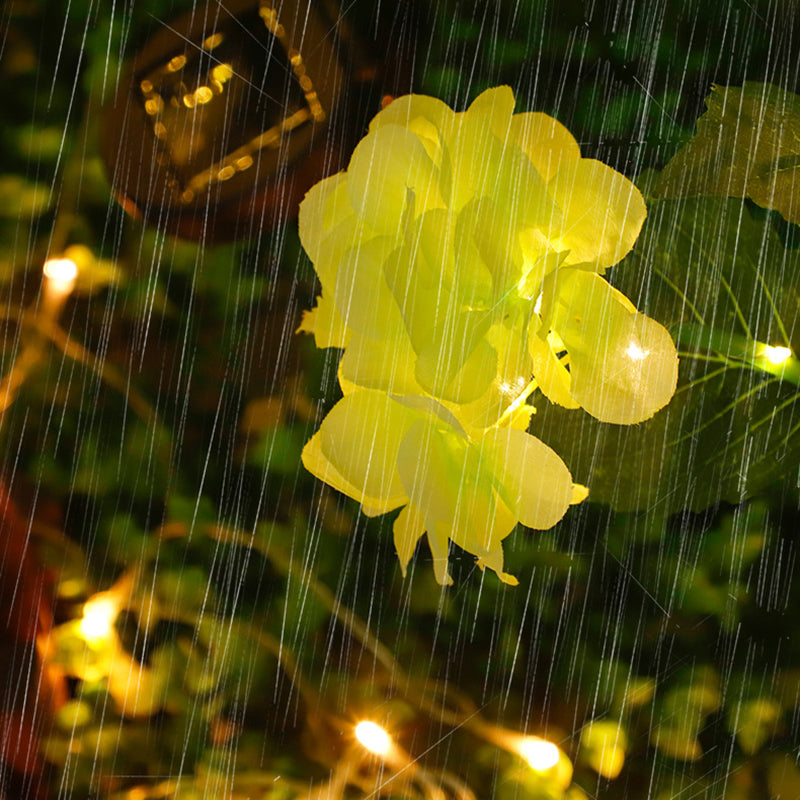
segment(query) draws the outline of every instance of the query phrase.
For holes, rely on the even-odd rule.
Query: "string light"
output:
[[[101,593],[88,600],[84,606],[83,615],[79,628],[82,636],[90,644],[103,642],[110,638],[118,611],[118,600],[106,593]]]
[[[538,772],[543,772],[548,770],[558,763],[560,757],[559,748],[554,744],[541,738],[528,736],[521,741],[518,746],[520,755],[525,759],[532,769]]]
[[[772,364],[778,366],[784,363],[792,357],[792,352],[790,348],[782,346],[775,346],[765,345],[763,353],[763,357],[767,359]]]
[[[385,730],[375,723],[370,721],[362,721],[355,727],[355,735],[357,739],[365,749],[376,755],[384,757],[389,754],[392,748],[392,741],[390,736]]]
[[[78,272],[77,264],[73,260],[66,258],[48,259],[43,266],[43,270],[48,286],[54,290],[61,293],[68,294],[73,288]]]

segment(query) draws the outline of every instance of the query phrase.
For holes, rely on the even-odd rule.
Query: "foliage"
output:
[[[666,197],[705,195],[748,197],[760,206],[779,211],[789,222],[800,223],[800,212],[795,185],[797,177],[800,125],[800,98],[775,86],[747,82],[742,88],[714,86],[707,100],[707,111],[698,121],[696,134],[674,157],[660,176],[656,189],[659,194]]]
[[[780,236],[771,218],[737,200],[708,197],[665,199],[649,198],[649,216],[635,252],[615,272],[616,284],[669,328],[678,343],[681,362],[679,385],[674,400],[663,414],[635,429],[605,430],[586,416],[545,408],[540,418],[543,439],[563,454],[578,479],[590,485],[596,499],[625,509],[656,508],[666,515],[686,507],[698,511],[722,500],[737,503],[798,470],[800,457],[797,419],[798,353],[799,251]],[[639,453],[638,461],[620,460],[620,453]],[[649,266],[647,280],[640,277]]]

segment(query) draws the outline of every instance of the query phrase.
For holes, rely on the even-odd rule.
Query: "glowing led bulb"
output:
[[[535,771],[545,771],[553,767],[558,763],[560,756],[557,746],[550,742],[536,737],[525,737],[519,745],[519,751],[522,756]]]
[[[355,735],[358,740],[366,749],[375,754],[381,756],[385,756],[389,753],[392,743],[389,734],[382,728],[378,725],[370,721],[363,721],[358,724],[355,729]]]
[[[50,259],[45,262],[43,269],[44,274],[50,284],[63,291],[70,291],[78,274],[78,268],[75,262],[70,259],[64,258]]]
[[[763,356],[771,363],[775,365],[780,365],[787,361],[792,356],[792,352],[789,348],[781,346],[771,346],[767,345],[764,349]]]
[[[118,611],[118,604],[115,599],[106,595],[98,595],[86,602],[80,625],[80,633],[88,643],[99,643],[110,638]]]

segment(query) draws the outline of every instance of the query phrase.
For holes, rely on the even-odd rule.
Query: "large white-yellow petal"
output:
[[[569,254],[564,262],[568,265],[593,263],[600,272],[617,263],[631,250],[646,217],[646,206],[641,193],[630,180],[607,165],[589,158],[564,163],[547,187],[561,210],[563,218],[555,223],[547,233],[555,250],[568,250]]]
[[[675,346],[667,330],[657,322],[636,311],[628,299],[596,274],[574,270],[558,285],[558,307],[554,324],[570,355],[571,395],[587,412],[601,421],[622,424],[634,424],[647,419],[668,403],[676,388],[678,369],[678,360]]]
[[[386,511],[404,504],[407,498],[397,470],[398,451],[402,441],[418,416],[415,412],[391,400],[382,392],[363,390],[344,396],[324,419],[319,430],[303,451],[303,464],[314,474],[373,510],[381,508]]]
[[[385,278],[384,265],[395,245],[392,237],[375,237],[349,249],[340,262],[336,278],[335,300],[338,311],[348,328],[363,335],[378,338],[391,338],[397,336],[404,326],[401,314]]]
[[[452,109],[444,102],[431,96],[411,94],[396,98],[377,114],[370,123],[369,130],[371,132],[387,125],[397,125],[405,127],[409,127],[415,119],[422,118],[433,124],[439,130],[446,132],[454,125],[455,115]]]
[[[356,387],[381,391],[396,395],[419,395],[425,393],[416,378],[415,371],[416,355],[407,336],[401,335],[392,339],[377,339],[353,332],[339,364],[339,379],[344,393],[349,394]]]
[[[347,177],[345,172],[340,172],[319,182],[308,191],[299,207],[298,218],[298,227],[301,242],[306,252],[313,262],[318,261],[322,254],[324,240],[330,232],[347,218],[355,215],[346,189]]]
[[[358,144],[351,158],[347,173],[347,187],[351,203],[357,214],[378,232],[396,236],[399,232],[409,203],[413,203],[415,217],[430,208],[443,206],[438,187],[438,174],[433,162],[417,136],[412,132],[398,125],[386,125],[376,129]]]
[[[530,160],[545,181],[550,181],[564,164],[580,160],[580,147],[568,129],[554,118],[542,113],[531,112],[514,115],[510,123],[510,134]]]
[[[562,460],[552,449],[536,438],[522,431],[511,429],[494,429],[486,433],[483,441],[484,451],[493,464],[498,493],[521,522],[528,527],[544,530],[553,526],[565,515],[573,496],[573,484],[570,472]]]

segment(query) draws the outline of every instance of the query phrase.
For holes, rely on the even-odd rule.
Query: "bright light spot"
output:
[[[224,33],[218,32],[207,38],[204,42],[203,47],[208,50],[214,49],[216,47],[221,44],[224,39]]]
[[[78,268],[73,260],[63,259],[50,259],[45,262],[43,269],[44,275],[51,281],[57,284],[65,287],[70,286],[77,276]]]
[[[771,346],[767,345],[764,350],[763,356],[771,363],[775,365],[780,365],[786,362],[792,356],[792,352],[789,348],[781,346]]]
[[[535,771],[545,771],[553,767],[558,763],[560,756],[557,746],[552,743],[545,740],[534,737],[527,737],[519,744],[519,751],[522,756]]]
[[[214,94],[210,87],[204,85],[197,88],[194,94],[194,99],[197,104],[204,104],[209,102],[213,98]]]
[[[368,721],[363,721],[358,724],[355,729],[355,735],[359,742],[369,751],[377,755],[383,756],[387,755],[391,747],[391,738],[385,730],[375,723]]]
[[[167,68],[170,72],[174,72],[180,70],[186,63],[187,58],[183,55],[179,55],[172,58],[167,64]]]
[[[543,294],[541,292],[538,297],[534,306],[534,313],[539,314],[541,310],[543,298]]]
[[[500,381],[497,384],[498,391],[505,396],[510,397],[517,397],[527,385],[525,379],[521,378],[518,378],[513,381],[506,380]]]
[[[644,351],[639,345],[632,341],[626,351],[628,356],[633,360],[641,360],[645,358],[649,353],[648,351]]]
[[[83,616],[80,623],[80,633],[88,643],[99,643],[109,638],[112,632],[114,623],[118,612],[118,604],[115,599],[106,595],[98,595],[89,600],[84,606]]]
[[[231,65],[227,63],[221,63],[212,68],[211,72],[212,78],[220,83],[224,83],[231,78],[233,74],[233,70]]]

